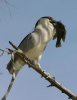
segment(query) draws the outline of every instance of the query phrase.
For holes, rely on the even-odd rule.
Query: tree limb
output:
[[[36,71],[43,77],[48,81],[50,82],[50,85],[48,87],[54,86],[55,87],[59,89],[60,91],[61,89],[61,92],[66,94],[69,98],[69,99],[76,100],[77,100],[77,96],[69,90],[66,88],[60,83],[56,80],[55,79],[55,78],[48,73],[43,70],[40,68],[38,68],[38,65],[34,65],[31,61],[31,60],[27,58],[23,52],[23,51],[18,48],[11,42],[9,42],[12,47],[17,50],[15,54],[16,55],[20,57],[23,61]],[[10,52],[10,51],[9,50],[9,52]],[[2,98],[2,100],[3,100],[3,99]]]
[[[8,95],[12,87],[14,82],[14,78],[12,77],[11,81],[8,87],[7,91],[4,96],[3,96],[1,100],[6,100],[6,98]]]

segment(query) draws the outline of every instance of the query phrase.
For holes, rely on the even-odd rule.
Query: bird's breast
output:
[[[35,59],[39,57],[42,53],[45,47],[45,44],[41,44],[41,41],[39,44],[27,52],[26,53],[25,55],[30,59],[34,60]]]

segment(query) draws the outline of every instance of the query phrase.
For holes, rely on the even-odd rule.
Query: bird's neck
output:
[[[51,38],[52,40],[55,34],[54,26],[53,25],[51,26],[47,26],[39,24],[35,29],[36,31],[37,29],[40,33],[41,35],[41,33],[45,35],[46,35],[47,38],[48,36],[48,42]]]

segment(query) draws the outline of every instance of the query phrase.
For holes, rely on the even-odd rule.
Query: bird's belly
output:
[[[42,53],[45,47],[45,45],[43,43],[42,45],[40,44],[36,46],[27,52],[26,55],[29,59],[34,60],[39,57]]]

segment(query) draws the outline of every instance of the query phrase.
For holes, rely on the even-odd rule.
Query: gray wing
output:
[[[40,39],[38,38],[40,38],[36,33],[32,32],[33,33],[28,34],[21,42],[18,47],[19,48],[24,52],[26,53],[26,52],[30,50],[37,45],[38,45]]]
[[[38,45],[39,41],[40,41],[40,37],[34,32],[29,34],[21,41],[21,42],[18,47],[19,48],[25,53],[30,50],[37,45]],[[13,67],[15,67],[17,71],[18,73],[18,71],[21,67],[22,66],[26,63],[22,62],[21,62],[20,58],[16,55],[13,57],[15,57],[14,60],[14,66],[11,60],[9,62],[7,65],[7,67],[8,71],[12,74],[14,70],[13,71]]]

